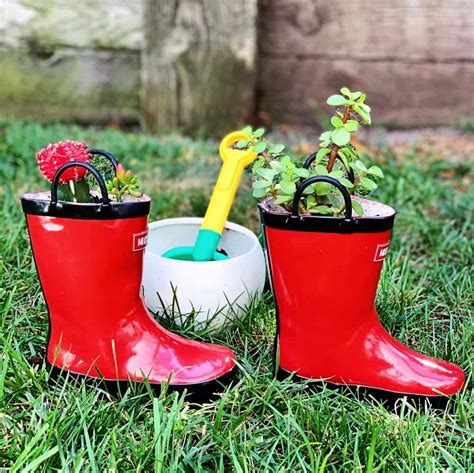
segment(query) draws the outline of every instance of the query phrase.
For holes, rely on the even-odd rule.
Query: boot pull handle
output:
[[[309,169],[311,165],[314,161],[316,158],[317,153],[315,152],[314,152],[307,157],[303,165],[304,168]],[[352,168],[349,168],[349,170],[347,170],[346,169],[348,178],[353,184],[355,180],[355,177],[354,172]],[[337,155],[336,158],[342,162],[341,156]]]
[[[338,189],[342,195],[345,203],[345,212],[344,217],[346,220],[350,220],[352,216],[352,204],[350,195],[346,188],[339,181],[334,178],[327,176],[313,176],[303,181],[298,187],[295,194],[292,205],[292,217],[299,217],[299,212],[298,205],[305,189],[309,186],[316,183],[321,182],[327,183],[332,185]]]
[[[51,185],[51,201],[50,205],[54,208],[57,206],[58,198],[58,185],[59,179],[63,172],[72,167],[82,167],[88,170],[94,177],[98,183],[101,193],[102,197],[102,201],[101,208],[110,208],[110,202],[107,191],[105,182],[103,178],[97,169],[92,165],[88,163],[79,161],[72,161],[63,165],[58,169],[53,178]]]
[[[94,155],[99,155],[104,157],[109,160],[113,167],[115,172],[119,163],[115,156],[111,153],[105,150],[99,149],[88,149],[89,154]]]

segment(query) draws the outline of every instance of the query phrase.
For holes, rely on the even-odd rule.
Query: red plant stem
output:
[[[332,144],[331,153],[330,151],[327,168],[328,172],[332,171],[336,160],[339,148],[339,146],[335,144]],[[347,106],[345,110],[342,118],[342,122],[345,124],[349,118],[352,110],[352,106]]]

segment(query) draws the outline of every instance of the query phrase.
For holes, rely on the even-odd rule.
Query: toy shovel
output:
[[[196,241],[194,247],[179,247],[168,250],[162,256],[173,259],[193,261],[209,261],[226,259],[227,256],[216,251],[240,181],[244,168],[256,158],[257,154],[250,149],[242,150],[230,148],[233,144],[240,140],[248,140],[247,136],[239,131],[231,133],[224,137],[219,146],[219,151],[223,164]]]

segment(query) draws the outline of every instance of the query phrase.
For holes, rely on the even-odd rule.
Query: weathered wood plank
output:
[[[282,57],[292,56],[317,58],[375,60],[398,60],[402,62],[449,62],[474,60],[474,5],[472,0],[453,0],[449,1],[431,0],[416,1],[410,0],[269,0],[260,0],[259,17],[259,47],[263,56]]]
[[[311,101],[315,101],[325,109],[325,99],[344,85],[354,90],[364,90],[368,95],[368,102],[372,107],[375,123],[393,126],[458,125],[461,117],[469,117],[474,119],[474,92],[473,88],[474,64],[465,62],[450,64],[434,63],[408,64],[386,61],[331,60],[308,58],[303,59],[291,57],[286,59],[265,57],[261,59],[259,72],[260,94],[259,110],[266,112],[277,122],[284,122],[306,124],[315,124],[315,117],[310,106]]]
[[[0,46],[6,46],[18,48],[31,46],[53,48],[61,46],[95,49],[121,49],[140,50],[143,44],[143,0],[83,0],[79,1],[63,0],[1,0],[0,9],[1,14],[0,29]]]
[[[234,127],[247,117],[253,105],[253,92],[255,84],[255,30],[256,0],[145,0],[145,46],[142,58],[143,106],[146,123],[151,131],[180,127],[188,129],[203,129],[216,135]]]
[[[56,50],[53,56],[46,58],[32,56],[28,50],[14,49],[0,49],[0,115],[15,118],[31,118],[37,120],[74,120],[93,123],[106,122],[137,122],[140,117],[139,94],[140,81],[139,70],[140,57],[138,53],[118,51],[73,50],[64,48]]]
[[[367,91],[377,122],[393,126],[457,124],[462,116],[473,116],[474,30],[474,10],[472,0],[455,0],[448,2],[433,0],[418,1],[408,0],[352,0],[260,0],[259,19],[259,45],[260,55],[258,79],[259,110],[268,112],[274,120],[298,123],[310,123],[314,120],[309,105],[312,99],[323,105],[326,97],[343,85]]]

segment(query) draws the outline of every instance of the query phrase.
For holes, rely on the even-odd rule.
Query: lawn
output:
[[[23,192],[47,188],[36,169],[34,152],[49,143],[65,139],[83,139],[90,146],[107,148],[142,177],[142,188],[153,197],[151,220],[167,217],[203,215],[219,165],[216,142],[173,135],[160,138],[108,129],[90,129],[71,126],[0,122],[0,266],[2,282],[0,292],[0,470],[23,471],[203,471],[440,471],[473,471],[472,426],[474,399],[472,392],[473,222],[472,161],[451,158],[457,152],[455,138],[443,144],[387,145],[383,139],[363,149],[382,167],[387,177],[374,197],[399,209],[391,248],[385,263],[377,299],[381,320],[391,333],[407,345],[425,353],[459,363],[467,375],[467,387],[445,412],[405,405],[396,415],[375,402],[328,391],[313,393],[306,385],[273,380],[272,347],[275,328],[273,300],[268,293],[237,325],[217,334],[185,332],[189,337],[226,343],[236,351],[240,369],[236,382],[214,402],[198,405],[187,402],[182,395],[165,393],[156,398],[148,387],[132,388],[117,398],[74,381],[49,383],[42,356],[48,327],[46,308],[36,276],[19,198]],[[258,231],[258,218],[249,180],[246,176],[229,219]],[[295,152],[309,152],[306,142],[295,142]],[[472,143],[472,134],[462,138]]]

